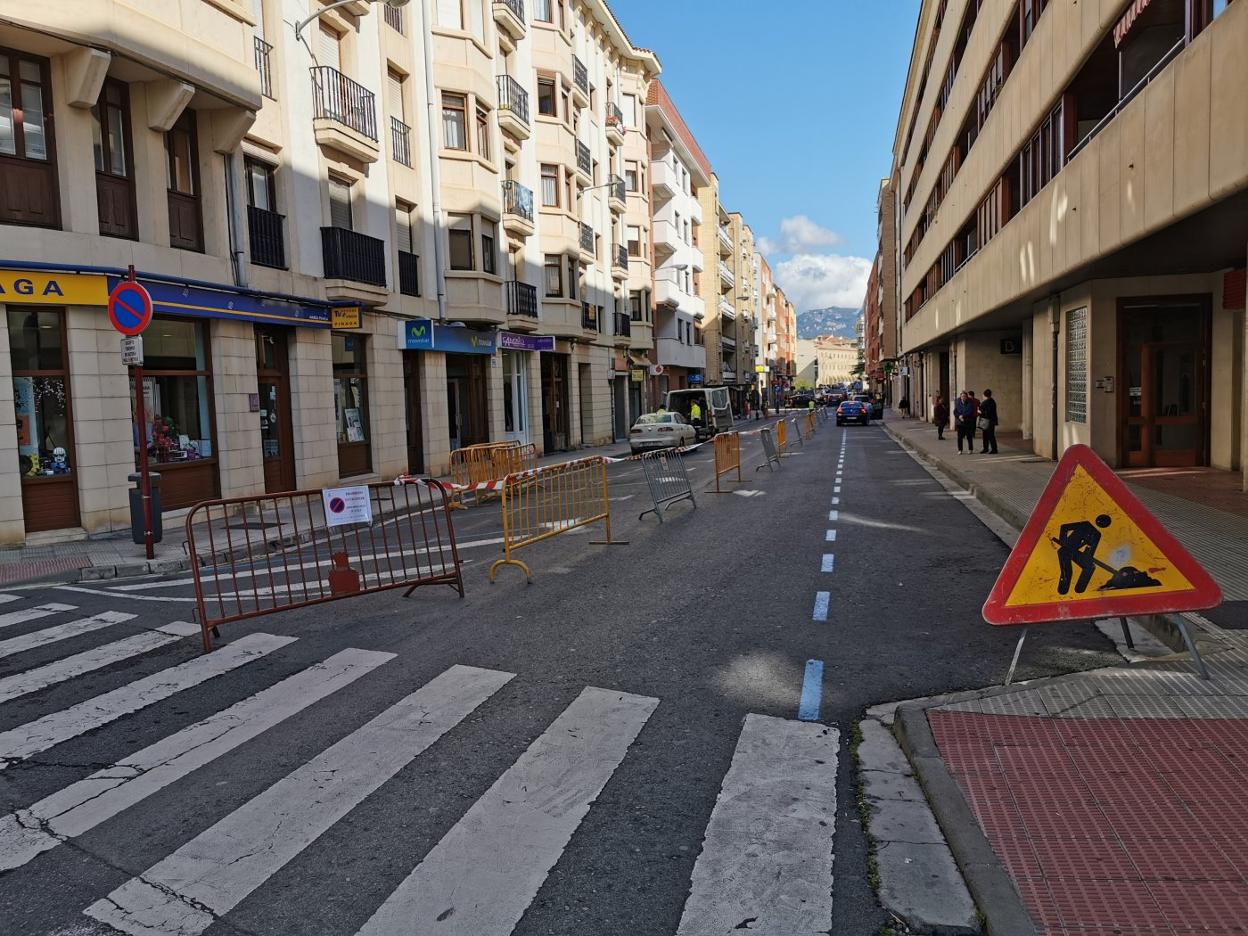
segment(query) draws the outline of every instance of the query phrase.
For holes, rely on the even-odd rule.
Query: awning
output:
[[[1134,0],[1120,18],[1113,31],[1115,48],[1120,47],[1137,19],[1150,4],[1151,0]]]

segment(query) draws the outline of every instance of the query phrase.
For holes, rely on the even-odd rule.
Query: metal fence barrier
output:
[[[806,439],[812,439],[817,429],[817,417],[815,409],[807,413],[805,418],[806,422]]]
[[[450,457],[450,472],[452,483],[463,487],[494,481],[500,481],[509,475],[534,469],[537,465],[537,453],[535,444],[522,445],[517,441],[472,444],[452,451]],[[464,509],[463,491],[457,489],[452,496],[452,508]],[[490,492],[479,491],[474,493],[474,502],[480,503],[494,495]]]
[[[792,441],[804,448],[803,434],[800,424],[801,417],[791,416],[792,430]]]
[[[743,479],[741,473],[741,447],[739,432],[733,431],[718,434],[714,438],[714,446],[715,460],[714,464],[715,476],[715,494],[724,494],[732,492],[721,490],[720,479],[735,470],[736,474],[736,483],[746,483]]]
[[[779,458],[788,454],[788,423],[783,419],[779,419],[775,425],[775,447]]]
[[[513,565],[524,571],[527,581],[532,582],[532,571],[526,563],[512,556],[517,550],[568,531],[600,521],[604,523],[605,539],[602,544],[625,545],[624,541],[612,540],[609,496],[605,460],[599,456],[544,467],[507,476],[501,490],[504,544],[504,558],[495,561],[489,569],[489,580],[494,583],[497,570],[504,565]]]
[[[765,459],[763,464],[756,466],[756,471],[760,471],[765,467],[770,469],[774,473],[773,464],[780,465],[781,461],[780,457],[771,428],[765,426],[759,430]],[[782,422],[778,425],[783,426]]]
[[[440,482],[412,479],[401,484],[381,483],[367,486],[369,521],[338,526],[327,525],[325,497],[320,489],[268,495],[203,501],[192,507],[185,520],[186,543],[191,560],[197,616],[207,652],[221,624],[389,589],[406,588],[408,594],[421,585],[449,585],[464,596],[463,578],[447,492]]]
[[[658,450],[645,453],[641,460],[645,476],[654,505],[639,515],[639,520],[649,513],[654,513],[662,524],[664,512],[674,503],[686,499],[697,507],[682,454],[675,451]]]

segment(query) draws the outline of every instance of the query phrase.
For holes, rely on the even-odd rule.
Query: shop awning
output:
[[[1149,5],[1152,0],[1134,0],[1119,19],[1113,30],[1114,40],[1116,48],[1120,47],[1122,43],[1139,17]]]

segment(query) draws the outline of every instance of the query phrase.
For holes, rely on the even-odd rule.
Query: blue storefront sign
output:
[[[428,319],[414,319],[398,322],[398,345],[401,350],[441,351],[447,353],[492,355],[498,346],[498,333],[495,329],[481,330],[435,323]]]
[[[502,330],[499,334],[499,347],[504,350],[510,350],[544,352],[553,352],[555,348],[555,340],[553,336],[545,336],[522,334]]]
[[[702,385],[704,382],[704,374],[690,373],[688,376],[688,382],[691,386],[696,385]]]
[[[143,279],[143,284],[151,295],[155,314],[242,320],[266,324],[291,325],[319,328],[329,328],[331,324],[331,311],[329,305],[248,293],[209,289],[197,286],[172,284]],[[109,291],[121,281],[120,277],[108,276]]]

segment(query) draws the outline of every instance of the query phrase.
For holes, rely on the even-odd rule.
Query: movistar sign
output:
[[[448,353],[473,354],[493,354],[497,347],[497,329],[482,330],[436,323],[428,319],[414,319],[398,322],[398,347],[403,350],[441,351]]]

